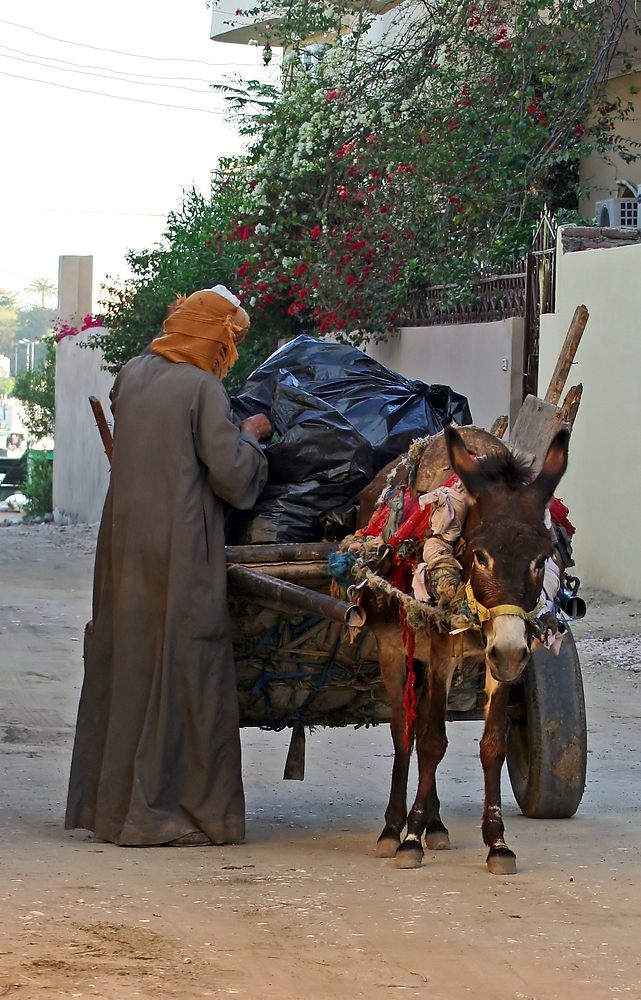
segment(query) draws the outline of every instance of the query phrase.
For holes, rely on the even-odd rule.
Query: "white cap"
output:
[[[210,290],[225,298],[238,308],[240,305],[240,299],[235,295],[225,286],[221,284],[219,284],[210,289]]]

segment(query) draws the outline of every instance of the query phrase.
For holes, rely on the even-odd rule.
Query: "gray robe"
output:
[[[237,842],[244,838],[244,797],[242,785],[237,693],[227,605],[224,545],[224,502],[241,509],[252,508],[266,481],[267,463],[255,438],[240,432],[230,419],[229,399],[219,379],[187,363],[176,364],[149,353],[131,360],[117,377],[112,394],[115,428],[112,472],[98,537],[94,580],[93,627],[85,637],[85,674],[79,708],[65,823],[66,828],[84,827],[103,839],[121,845],[158,845],[195,831],[204,832],[214,843]]]

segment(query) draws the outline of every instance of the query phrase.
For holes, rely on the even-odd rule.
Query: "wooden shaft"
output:
[[[228,545],[225,549],[227,563],[254,564],[273,563],[312,562],[326,560],[330,553],[336,550],[338,543],[328,542],[301,542],[297,543],[274,543],[235,545]]]
[[[584,305],[580,305],[576,309],[568,331],[545,396],[545,401],[554,405],[558,405],[589,316],[588,310]]]
[[[242,596],[251,595],[274,600],[286,607],[304,610],[317,614],[328,619],[340,622],[351,628],[361,628],[365,623],[365,611],[359,606],[335,599],[326,594],[316,592],[289,582],[271,577],[265,574],[253,571],[244,566],[232,565],[227,570],[228,580]]]
[[[111,465],[113,453],[113,440],[111,431],[108,425],[101,402],[95,396],[90,396],[89,401],[98,429],[109,464]]]

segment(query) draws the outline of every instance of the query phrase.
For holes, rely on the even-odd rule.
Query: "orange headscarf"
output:
[[[151,343],[151,351],[173,362],[190,364],[224,378],[238,358],[236,345],[242,341],[250,324],[249,316],[243,309],[213,290],[200,290],[179,301],[175,309],[164,322],[162,334]]]

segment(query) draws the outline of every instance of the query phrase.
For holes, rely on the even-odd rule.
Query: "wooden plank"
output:
[[[558,405],[589,316],[588,309],[582,304],[576,309],[568,331],[545,396],[545,401],[554,405]]]
[[[560,428],[568,425],[563,419],[562,411],[555,405],[530,395],[525,400],[516,420],[510,436],[510,447],[530,463],[535,474],[539,471],[551,441]]]

